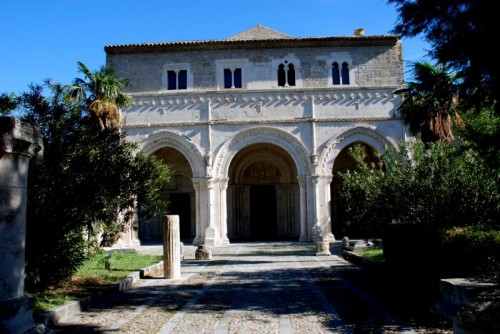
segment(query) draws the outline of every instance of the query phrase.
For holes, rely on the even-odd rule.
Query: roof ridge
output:
[[[267,27],[261,24],[258,24],[254,26],[237,34],[230,36],[225,40],[249,40],[270,39],[290,39],[295,38],[292,36]]]

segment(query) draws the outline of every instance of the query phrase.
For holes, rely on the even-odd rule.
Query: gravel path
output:
[[[406,324],[367,296],[357,287],[345,279],[342,272],[359,269],[337,256],[315,256],[315,247],[311,244],[282,242],[278,243],[254,243],[236,244],[212,249],[213,259],[209,261],[194,260],[195,246],[185,246],[185,257],[181,264],[181,279],[163,279],[163,275],[140,280],[128,291],[102,301],[89,310],[71,318],[54,330],[59,333],[183,333],[245,334],[249,333],[304,334],[339,333],[452,333],[452,329],[433,328]],[[153,253],[159,249],[150,248],[149,252]]]

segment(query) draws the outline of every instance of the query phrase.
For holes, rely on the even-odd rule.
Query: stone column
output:
[[[220,178],[220,208],[219,212],[220,218],[220,245],[228,245],[230,244],[229,240],[227,236],[227,196],[228,178]]]
[[[180,234],[179,215],[166,215],[165,218],[163,232],[163,242],[164,264],[164,279],[176,279],[181,277],[181,268],[180,263],[181,259],[180,250]]]
[[[299,242],[308,242],[308,235],[307,214],[308,210],[307,209],[307,199],[306,178],[303,176],[297,176],[299,184],[300,190],[300,227],[301,231],[300,232],[300,237]]]
[[[314,224],[312,232],[313,236],[313,241],[316,246],[316,256],[327,256],[331,255],[329,248],[329,243],[324,237],[324,228],[320,222],[321,214],[321,209],[320,198],[318,190],[318,186],[320,178],[315,174],[312,178],[313,189],[314,211]]]
[[[9,117],[0,117],[0,229],[0,333],[25,333],[34,332],[36,326],[32,316],[30,303],[24,292],[26,220],[28,167],[30,159],[36,154],[41,155],[43,144],[39,129],[28,123]]]
[[[193,188],[195,189],[195,237],[193,241],[193,245],[198,245],[202,244],[202,237],[201,218],[200,197],[200,180],[198,179],[193,178],[192,180],[193,184]]]
[[[322,218],[324,230],[324,234],[325,240],[330,242],[336,240],[332,232],[331,225],[331,218],[332,220],[331,213],[331,184],[333,177],[332,175],[325,175],[321,177],[322,188],[323,190],[323,197],[322,201],[323,205],[322,212]]]
[[[210,246],[211,247],[215,246],[218,240],[216,232],[215,224],[215,220],[217,208],[216,201],[214,194],[215,190],[214,191],[215,181],[212,179],[207,179],[206,183],[207,187],[207,191],[208,199],[207,203],[208,217],[208,225],[205,230],[205,237],[202,245]]]

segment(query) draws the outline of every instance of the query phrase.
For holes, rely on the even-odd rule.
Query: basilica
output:
[[[329,242],[343,237],[345,214],[337,198],[341,183],[336,172],[352,169],[354,165],[347,149],[356,144],[364,145],[373,156],[410,138],[397,111],[402,99],[393,93],[404,86],[404,73],[401,37],[393,35],[366,35],[363,29],[355,29],[352,36],[296,37],[259,25],[222,40],[202,40],[116,45],[105,46],[106,65],[112,68],[118,77],[130,80],[125,92],[133,97],[133,104],[121,111],[126,138],[137,145],[146,154],[153,155],[171,167],[173,176],[165,191],[165,200],[170,202],[170,215],[179,215],[181,240],[196,245],[220,246],[239,241],[268,241],[289,240],[311,243],[317,236]],[[140,221],[139,227],[126,232],[119,242],[123,246],[133,246],[149,240],[161,240],[163,216],[152,224]]]

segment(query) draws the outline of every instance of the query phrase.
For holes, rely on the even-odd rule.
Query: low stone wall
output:
[[[441,314],[453,322],[454,333],[467,334],[500,333],[500,288],[497,284],[462,278],[440,279],[440,290],[441,298],[433,306],[433,310]]]
[[[73,301],[68,302],[61,306],[53,309],[48,312],[37,315],[35,321],[43,324],[46,326],[56,325],[77,314],[88,309],[93,302],[107,295],[118,292],[123,292],[128,290],[140,279],[148,276],[152,276],[158,272],[163,272],[163,261],[147,267],[132,273],[119,283],[110,286],[102,289],[101,291],[90,296]]]
[[[470,279],[462,278],[446,278],[439,281],[439,291],[440,299],[433,304],[431,308],[434,312],[441,315],[452,323],[454,334],[479,334],[500,333],[500,288],[497,284]],[[369,269],[385,270],[389,269],[381,264],[375,263],[360,256],[352,251],[344,249],[341,256],[348,261],[361,267]]]

